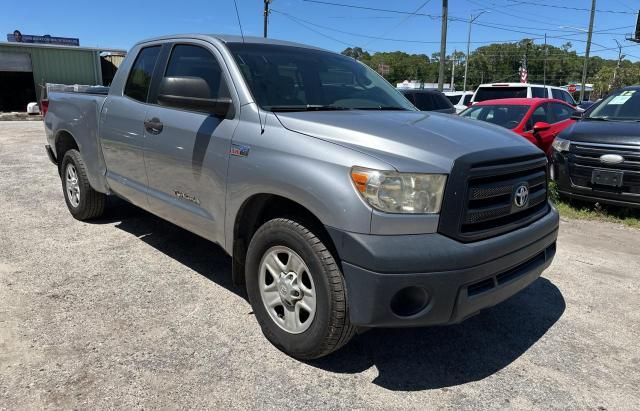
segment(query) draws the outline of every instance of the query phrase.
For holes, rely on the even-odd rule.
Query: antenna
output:
[[[236,0],[234,0],[234,4],[238,22],[242,38],[244,44],[245,41],[244,38],[243,30],[240,17],[239,14]]]

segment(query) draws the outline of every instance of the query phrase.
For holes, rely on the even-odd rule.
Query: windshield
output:
[[[514,129],[521,123],[529,108],[529,106],[523,105],[489,105],[485,106],[474,106],[466,110],[459,115],[483,121],[484,121],[510,129]]]
[[[230,43],[228,45],[258,105],[265,110],[276,111],[289,111],[345,109],[393,110],[416,110],[407,99],[377,73],[352,58],[324,51],[290,46],[259,44]]]
[[[477,91],[474,101],[479,102],[489,100],[511,98],[527,98],[527,87],[480,87]]]
[[[597,105],[585,118],[599,120],[626,121],[640,121],[640,90],[622,90],[610,95]]]

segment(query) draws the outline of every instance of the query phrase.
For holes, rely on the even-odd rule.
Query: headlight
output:
[[[568,140],[563,139],[559,138],[556,138],[552,144],[553,149],[554,149],[559,152],[569,151],[570,147],[570,141]]]
[[[384,171],[374,170],[357,167],[352,167],[351,176],[357,190],[367,202],[374,208],[384,212],[393,213],[420,214],[438,214],[440,210],[447,176],[442,174],[426,174],[400,173],[393,171]]]

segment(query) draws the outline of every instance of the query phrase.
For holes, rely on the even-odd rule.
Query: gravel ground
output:
[[[218,247],[134,207],[115,201],[106,217],[95,223],[79,223],[67,212],[56,172],[45,156],[43,125],[38,122],[0,122],[0,409],[68,408],[240,408],[477,409],[500,408],[531,409],[640,409],[640,254],[640,231],[606,223],[562,220],[557,259],[539,281],[509,300],[457,326],[401,330],[375,330],[356,337],[346,348],[325,359],[303,364],[284,355],[264,340],[242,292],[230,284],[230,260]]]

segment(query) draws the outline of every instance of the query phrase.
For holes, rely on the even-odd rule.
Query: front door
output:
[[[163,85],[175,79],[185,78],[199,80],[207,90],[205,94],[212,98],[230,97],[228,74],[219,63],[220,56],[216,50],[205,44],[195,43],[173,45],[158,85],[157,95],[151,97],[153,105],[146,114],[147,125],[146,130],[145,162],[148,176],[149,207],[155,214],[219,243],[223,243],[223,236],[227,166],[233,132],[237,124],[238,112],[222,117],[172,103],[171,107],[159,104],[164,100],[156,98],[163,93]],[[175,97],[179,91],[170,93]],[[176,97],[194,97],[186,95]]]
[[[551,114],[549,103],[544,103],[537,106],[527,122],[525,137],[546,153],[548,148],[553,140],[553,133],[552,128],[535,132],[533,130],[534,125],[541,122],[550,124],[553,122]]]
[[[548,139],[544,141],[545,151],[546,153],[550,153],[552,143],[559,134],[567,127],[575,121],[571,117],[574,111],[574,108],[568,104],[565,104],[557,102],[549,103],[551,114],[551,124],[550,135]]]

